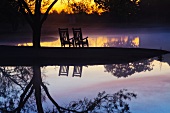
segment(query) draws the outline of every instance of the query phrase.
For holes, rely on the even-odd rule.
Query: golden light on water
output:
[[[89,47],[127,47],[128,44],[128,47],[139,47],[139,37],[132,37],[134,38],[126,36],[111,38],[100,36],[99,36],[96,38],[89,37],[88,39],[89,43]],[[41,46],[44,47],[61,47],[60,41],[58,38],[57,40],[50,42],[41,42]],[[19,43],[21,44],[17,44],[17,46],[31,46],[34,44],[30,43]]]
[[[139,46],[139,37],[135,37],[137,38],[133,38],[135,39],[131,41],[134,43],[134,44]]]

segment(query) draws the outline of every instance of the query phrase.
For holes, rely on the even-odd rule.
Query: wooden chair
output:
[[[82,47],[87,46],[88,47],[89,46],[88,42],[88,38],[87,40],[88,37],[87,37],[83,38],[82,32],[81,28],[72,28],[73,32],[73,36],[75,45],[77,48],[77,46]]]
[[[69,38],[69,33],[68,28],[59,28],[58,30],[59,30],[60,39],[61,45],[62,48],[64,45],[64,48],[66,44],[68,44],[70,48],[72,45],[74,48],[74,39],[73,38]]]

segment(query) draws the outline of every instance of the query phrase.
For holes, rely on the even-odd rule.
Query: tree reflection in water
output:
[[[67,106],[63,107],[58,104],[51,96],[46,86],[42,81],[40,66],[25,67],[17,66],[15,67],[0,67],[0,78],[1,76],[0,83],[1,87],[0,88],[0,112],[7,113],[17,113],[24,112],[24,113],[32,111],[40,113],[44,113],[44,110],[42,103],[46,98],[45,99],[45,94],[53,104],[56,107],[52,110],[46,110],[45,112],[48,113],[54,112],[57,113],[68,113],[72,112],[77,113],[98,112],[113,112],[111,113],[118,112],[127,113],[130,111],[129,106],[126,102],[125,100],[131,100],[131,98],[136,98],[137,94],[129,92],[125,89],[121,90],[114,94],[106,94],[106,92],[99,93],[96,98],[93,99],[93,100],[85,98],[83,100],[75,101],[70,102]]]
[[[0,99],[0,111],[5,112],[14,110],[16,106],[16,103],[17,105],[20,97],[20,94],[24,91],[25,87],[30,81],[30,80],[33,76],[32,68],[31,67],[17,66],[15,67],[0,67]],[[22,109],[23,109],[23,111],[27,112],[27,107],[29,107],[29,109],[34,110],[35,106],[36,105],[32,103],[34,102],[32,98],[30,98]]]
[[[110,40],[109,38],[107,43],[104,43],[104,47],[122,47],[131,48],[135,48],[139,47],[139,43],[137,43],[136,44],[135,39],[138,39],[138,37],[129,37],[121,38],[121,37],[115,41],[112,41],[111,37]]]
[[[137,61],[129,63],[123,64],[118,64],[104,65],[105,70],[106,68],[105,72],[108,72],[115,76],[119,78],[122,77],[128,77],[128,76],[133,74],[137,72],[139,73],[140,72],[145,71],[149,71],[153,70],[153,66],[152,63],[154,59],[153,58],[149,58],[151,59]]]

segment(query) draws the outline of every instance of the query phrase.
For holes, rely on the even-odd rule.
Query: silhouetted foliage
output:
[[[72,10],[74,13],[80,13],[78,14],[84,13],[89,10],[87,6],[84,4],[80,2],[76,3],[74,3],[69,6]]]
[[[124,101],[127,100],[131,100],[131,98],[135,98],[138,96],[134,93],[127,92],[127,89],[122,89],[124,90],[121,90],[114,94],[106,94],[106,92],[105,91],[101,93],[98,93],[97,97],[91,100],[86,98],[83,99],[85,100],[80,100],[76,102],[76,101],[71,102],[68,106],[67,109],[75,110],[81,112],[83,110],[85,112],[101,112],[114,113],[118,112],[125,113],[129,113],[130,111],[129,105]]]
[[[137,4],[137,0],[95,0],[94,2],[99,5],[99,8],[101,8],[107,11],[108,11],[109,14],[111,14],[112,18],[116,18],[122,21],[128,21],[126,20],[130,19],[130,17],[136,16],[139,12],[140,8],[138,2]]]
[[[146,60],[142,60],[138,61],[125,64],[119,64],[105,65],[104,68],[106,69],[105,72],[108,72],[115,76],[119,78],[122,77],[127,77],[135,73],[138,73],[144,71],[150,71],[154,68],[153,67],[152,63],[153,59],[150,59]]]
[[[102,112],[109,113],[130,113],[130,109],[129,105],[126,101],[137,97],[137,94],[129,92],[128,91],[127,89],[124,89],[117,92],[118,93],[110,94],[106,94],[106,93],[104,90],[101,94],[100,91],[97,96],[93,99],[84,98],[83,100],[73,101],[69,103],[66,107],[60,107],[62,113],[98,113]],[[52,109],[54,110],[50,110],[46,113],[59,112],[58,109]]]

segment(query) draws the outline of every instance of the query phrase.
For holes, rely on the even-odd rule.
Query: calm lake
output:
[[[87,65],[69,66],[65,65],[59,66],[45,66],[41,67],[41,74],[43,83],[47,86],[49,92],[53,98],[59,105],[64,107],[68,105],[71,101],[78,101],[85,98],[94,99],[99,94],[97,93],[105,91],[107,95],[108,94],[113,94],[123,89],[127,89],[129,93],[130,92],[137,94],[137,98],[131,98],[131,100],[125,100],[129,104],[130,112],[135,113],[170,113],[170,59],[170,55],[166,54],[168,55],[164,55],[161,61],[157,60],[158,58],[143,59],[139,61],[120,64],[91,65]],[[169,29],[162,28],[146,29],[140,29],[136,30],[122,29],[116,30],[112,30],[110,29],[104,32],[96,33],[96,30],[92,31],[88,30],[84,30],[84,37],[88,35],[89,46],[94,47],[116,47],[139,48],[146,48],[161,49],[170,51],[170,34]],[[31,67],[5,67],[1,66],[0,69],[0,85],[0,108],[5,108],[9,110],[16,108],[19,102],[19,98],[23,91],[23,89],[30,81],[33,73]],[[60,42],[58,34],[52,34],[47,37],[53,37],[53,39],[48,41],[49,40],[42,41],[41,46],[56,47],[60,47]],[[27,110],[31,113],[37,112],[36,111],[34,95],[32,95],[24,107],[25,113]],[[43,89],[42,91],[42,98],[44,111],[49,109],[53,110],[54,106],[47,96]],[[28,41],[24,42],[12,41],[8,40],[1,42],[1,45],[31,46],[32,44]],[[10,104],[11,98],[15,104],[10,109]],[[101,113],[106,112],[104,109],[100,109],[97,113]]]

